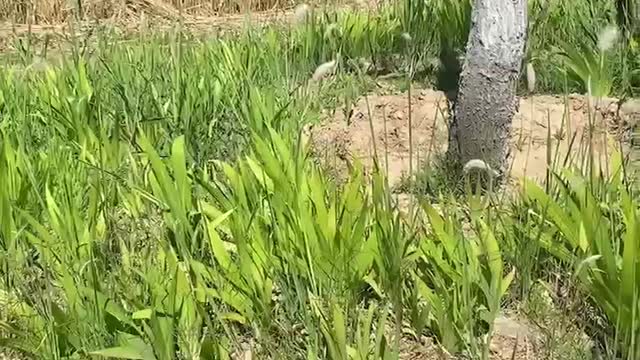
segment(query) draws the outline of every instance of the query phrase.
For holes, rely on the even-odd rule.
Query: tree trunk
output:
[[[500,174],[504,174],[507,162],[512,118],[517,108],[516,91],[521,69],[527,35],[527,0],[475,0],[471,16],[471,28],[452,121],[449,131],[449,143],[448,154],[462,167],[471,160],[480,159]]]

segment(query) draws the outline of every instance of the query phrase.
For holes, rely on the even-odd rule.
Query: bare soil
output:
[[[444,152],[447,146],[447,126],[450,114],[445,94],[431,89],[414,89],[411,98],[411,111],[409,111],[409,98],[407,92],[391,94],[387,93],[366,95],[359,99],[350,114],[345,115],[346,111],[336,111],[334,116],[327,115],[325,121],[311,129],[315,152],[332,171],[336,178],[341,178],[356,160],[367,169],[372,169],[374,156],[377,152],[380,166],[388,170],[388,177],[391,185],[397,185],[409,174],[411,158],[414,172],[427,161]],[[569,164],[572,158],[578,158],[579,151],[586,151],[586,144],[591,143],[598,163],[606,171],[609,158],[618,140],[626,138],[638,114],[620,114],[617,99],[604,99],[589,107],[586,97],[579,95],[562,96],[544,95],[521,97],[518,111],[513,119],[510,145],[511,153],[511,169],[510,176],[512,180],[528,177],[540,180],[544,178],[548,167],[547,154],[550,150],[552,163],[562,164],[569,153]],[[413,141],[410,147],[410,131]]]
[[[494,334],[491,340],[489,356],[491,360],[533,360],[537,359],[537,347],[539,334],[537,334],[534,328],[528,325],[525,321],[518,319],[514,315],[509,315],[509,317],[501,316],[496,319]],[[407,339],[401,344],[401,354],[400,359],[405,360],[451,360],[464,359],[464,357],[456,356],[450,354],[440,346],[434,342],[433,338],[423,337],[421,341],[414,341]]]

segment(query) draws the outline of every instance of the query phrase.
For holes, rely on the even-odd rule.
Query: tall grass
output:
[[[383,171],[378,169],[370,176],[356,163],[344,184],[335,184],[313,160],[303,125],[318,120],[322,106],[340,103],[334,98],[364,83],[363,72],[354,65],[360,56],[377,62],[403,53],[397,68],[422,62],[444,37],[421,34],[429,18],[408,10],[423,6],[412,2],[374,14],[323,14],[293,28],[248,29],[237,37],[205,40],[177,31],[165,36],[144,34],[130,42],[98,41],[90,55],[73,43],[71,54],[38,68],[17,64],[2,68],[0,76],[0,306],[0,346],[16,349],[31,358],[226,359],[239,356],[240,350],[257,358],[397,359],[404,343],[429,335],[448,351],[488,359],[494,324],[513,281],[526,293],[540,271],[535,265],[551,256],[566,264],[609,321],[610,331],[602,341],[629,360],[637,356],[637,212],[632,202],[637,198],[618,171],[603,179],[564,174],[545,190],[532,184],[513,207],[515,215],[493,207],[495,200],[471,194],[459,200],[443,196],[431,202],[423,198],[411,222],[394,206]],[[320,64],[336,59],[336,74],[312,82],[312,74]],[[448,29],[463,40],[464,16]],[[533,242],[534,253],[517,246],[525,238]],[[402,32],[410,35],[411,47],[401,37]]]
[[[614,157],[611,173],[604,178],[577,175],[569,170],[556,174],[553,181],[557,190],[548,195],[536,184],[527,184],[525,199],[536,215],[550,225],[541,242],[544,249],[565,263],[573,267],[573,274],[607,318],[610,325],[611,337],[602,336],[612,342],[606,344],[607,357],[631,359],[638,355],[638,292],[640,284],[637,275],[638,255],[637,230],[638,213],[625,178],[622,158],[618,152]]]

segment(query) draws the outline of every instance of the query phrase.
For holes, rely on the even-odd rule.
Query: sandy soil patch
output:
[[[368,169],[372,168],[374,155],[377,151],[380,166],[387,169],[390,184],[398,184],[409,172],[411,158],[414,171],[425,161],[446,150],[449,109],[444,93],[429,89],[414,89],[411,98],[411,112],[407,93],[389,94],[370,94],[360,98],[349,116],[345,116],[343,111],[336,111],[334,116],[311,129],[316,154],[327,163],[337,177],[345,174],[354,161],[359,161]],[[547,151],[561,163],[569,153],[570,158],[579,158],[580,148],[586,152],[586,144],[591,143],[602,167],[606,168],[615,142],[620,139],[627,140],[630,129],[640,113],[639,107],[626,106],[627,111],[637,111],[637,113],[620,113],[617,99],[605,99],[589,108],[586,98],[580,95],[560,96],[538,95],[520,98],[519,110],[512,121],[511,154],[511,179],[517,179],[525,176],[540,179],[544,178],[548,166]],[[410,130],[413,146],[409,142]]]

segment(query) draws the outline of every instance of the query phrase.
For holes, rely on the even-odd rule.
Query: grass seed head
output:
[[[473,160],[469,160],[465,165],[464,164],[463,171],[465,174],[470,172],[471,170],[475,169],[482,170],[486,172],[490,175],[496,177],[500,174],[495,170],[491,168],[491,166],[484,161],[479,159],[471,159]]]
[[[612,48],[615,43],[618,39],[619,35],[619,31],[617,27],[613,25],[609,25],[602,30],[598,36],[598,47],[601,52],[605,52]]]
[[[309,5],[305,4],[301,4],[296,7],[294,14],[294,20],[296,24],[300,24],[304,23],[309,19],[311,12],[311,8]]]
[[[527,86],[529,93],[533,93],[535,90],[536,81],[536,77],[535,70],[531,62],[527,63],[526,72],[527,82]]]
[[[326,77],[328,75],[334,72],[337,66],[337,61],[335,60],[331,60],[333,61],[326,62],[317,67],[311,79],[315,82],[319,81]]]

